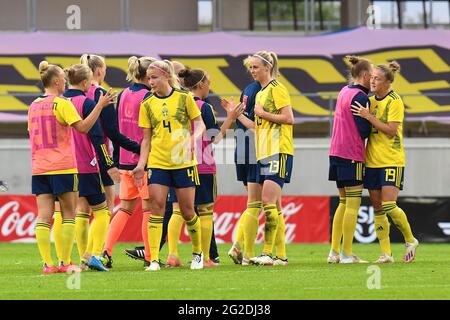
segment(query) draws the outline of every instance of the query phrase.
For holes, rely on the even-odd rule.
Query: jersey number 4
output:
[[[171,132],[171,125],[170,121],[163,120],[163,126],[164,128],[168,128],[170,134]]]

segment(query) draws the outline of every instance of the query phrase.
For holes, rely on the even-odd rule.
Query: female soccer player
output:
[[[103,265],[100,258],[107,231],[111,213],[108,209],[102,182],[100,177],[99,168],[96,158],[100,159],[100,167],[107,171],[115,181],[120,181],[119,172],[106,150],[100,124],[98,120],[87,135],[74,131],[73,134],[78,172],[79,190],[79,196],[77,204],[78,211],[75,222],[76,240],[80,258],[84,268],[88,267],[100,271],[108,271]],[[92,111],[96,103],[85,95],[90,86],[92,78],[92,72],[88,66],[81,64],[77,64],[65,69],[66,76],[69,82],[69,89],[64,92],[64,96],[72,102],[81,118],[86,118]],[[88,237],[89,221],[91,209],[95,217],[89,234],[90,242]]]
[[[109,104],[102,112],[100,116],[100,121],[104,134],[109,139],[105,139],[105,144],[110,155],[109,140],[113,141],[114,149],[117,150],[121,147],[129,151],[139,154],[140,150],[140,145],[136,142],[121,134],[118,127],[117,114],[113,104]],[[86,95],[88,98],[97,102],[101,92],[105,93],[106,91],[101,85],[105,79],[107,66],[103,57],[97,55],[85,54],[80,57],[80,63],[89,66],[93,73],[93,78],[92,83]],[[109,210],[112,212],[114,205],[115,194],[114,187],[114,182],[104,170],[100,170],[105,191]]]
[[[363,119],[352,115],[351,108],[352,103],[358,101],[365,105],[368,101],[367,95],[369,90],[372,65],[370,61],[354,56],[347,56],[346,58],[350,65],[350,84],[341,89],[337,99],[329,157],[330,161],[329,176],[329,181],[335,181],[338,189],[340,200],[333,219],[331,249],[327,259],[328,263],[367,263],[352,253],[352,244],[362,195],[365,152],[365,140],[370,132],[370,124]],[[341,238],[343,243],[343,250],[340,252]]]
[[[112,253],[114,246],[128,221],[136,206],[139,196],[142,201],[143,218],[142,221],[142,234],[145,250],[145,260],[150,262],[150,252],[148,246],[148,228],[147,224],[150,217],[150,204],[147,184],[136,188],[131,173],[138,163],[139,156],[123,148],[120,148],[119,167],[121,173],[120,196],[121,201],[119,210],[114,217],[110,225],[105,245],[103,256],[107,258],[108,262],[107,267],[112,268]],[[140,103],[151,95],[149,85],[149,81],[147,75],[147,70],[150,64],[157,60],[151,57],[141,57],[131,56],[128,61],[128,66],[127,81],[132,82],[130,86],[121,92],[118,97],[117,106],[117,110],[120,132],[125,135],[140,143],[143,137],[143,129],[138,126]],[[148,179],[145,174],[144,179]]]
[[[54,264],[51,256],[50,235],[50,221],[53,214],[56,195],[60,201],[62,214],[61,239],[61,259],[65,266],[69,265],[75,234],[75,212],[78,187],[77,166],[75,157],[72,152],[73,142],[71,126],[80,132],[87,133],[92,127],[99,116],[102,109],[114,100],[115,95],[108,91],[106,95],[101,95],[99,101],[88,117],[82,120],[72,103],[67,99],[60,97],[65,88],[65,77],[64,72],[59,66],[51,65],[46,61],[42,61],[39,65],[39,71],[45,92],[30,104],[28,115],[28,126],[30,134],[30,139],[32,158],[32,193],[36,195],[38,210],[36,229],[36,237],[41,257],[44,262],[43,274],[54,273],[60,271]]]
[[[169,60],[152,62],[147,72],[153,94],[141,103],[139,118],[139,126],[143,128],[143,137],[139,162],[133,172],[136,182],[143,181],[145,165],[149,170],[149,176],[148,180],[152,211],[149,222],[148,236],[151,255],[151,265],[145,270],[154,271],[160,269],[159,260],[159,252],[162,230],[163,216],[169,187],[174,187],[181,212],[187,224],[193,247],[191,269],[203,269],[203,255],[201,245],[201,231],[200,222],[194,210],[195,185],[200,184],[193,151],[196,139],[201,139],[205,126],[201,118],[201,114],[191,94],[178,89],[173,67]],[[191,126],[195,124],[195,133],[191,137]]]
[[[255,144],[254,137],[254,110],[256,94],[261,90],[261,84],[257,81],[253,81],[243,90],[240,99],[244,109],[243,115],[238,118],[246,117],[242,121],[236,120],[235,141],[236,145],[234,158],[236,168],[237,180],[242,182],[246,189],[248,198],[246,210],[241,214],[236,235],[236,239],[227,255],[232,259],[235,264],[242,264],[243,256],[242,252],[244,241],[244,229],[246,216],[257,217],[262,208],[261,195],[261,186],[256,180],[257,172]],[[246,256],[255,256],[254,249],[254,243],[248,247],[252,252],[246,254]],[[250,56],[244,60],[244,65],[249,71]]]
[[[204,70],[187,68],[180,71],[178,75],[182,80],[182,84],[192,92],[195,101],[201,113],[202,118],[207,130],[200,145],[196,147],[196,158],[198,163],[197,167],[199,174],[200,185],[196,185],[195,196],[195,204],[200,220],[202,232],[202,249],[204,253],[204,266],[218,266],[218,263],[211,260],[209,255],[210,251],[211,239],[213,232],[213,208],[216,198],[217,191],[216,174],[216,166],[212,149],[210,144],[216,144],[220,142],[232,124],[243,111],[241,104],[233,109],[226,109],[227,113],[227,118],[219,129],[215,115],[215,111],[212,106],[204,101],[209,96],[210,80],[208,75]],[[169,256],[167,260],[167,265],[176,266],[180,265],[176,250],[183,221],[179,218],[182,218],[175,213],[171,217],[170,226],[174,224],[172,220],[178,220],[177,228],[169,228]]]
[[[397,62],[393,61],[386,65],[377,65],[374,70],[370,82],[370,87],[375,96],[370,96],[370,103],[363,104],[356,100],[352,107],[353,113],[369,121],[373,127],[369,137],[366,152],[366,169],[363,186],[369,190],[371,201],[375,211],[375,230],[380,243],[381,255],[376,263],[387,263],[394,262],[390,246],[388,214],[405,238],[405,252],[402,262],[409,263],[413,261],[419,244],[418,240],[414,238],[406,215],[402,209],[398,207],[396,203],[399,191],[403,189],[405,161],[402,130],[404,115],[404,105],[400,96],[391,88],[395,75],[400,70],[400,66]]]
[[[261,197],[266,218],[264,237],[264,248],[262,254],[257,257],[251,257],[254,253],[254,244],[257,232],[259,210],[249,211],[244,220],[244,236],[245,250],[249,256],[244,259],[249,259],[249,263],[260,265],[274,265],[272,253],[280,215],[282,211],[281,204],[281,191],[284,183],[289,183],[292,169],[293,153],[293,136],[292,127],[294,120],[289,94],[284,86],[276,80],[278,73],[278,58],[274,52],[260,51],[250,57],[249,68],[253,78],[260,83],[262,89],[257,93],[254,111],[255,115],[255,134],[257,169],[257,181],[261,186]],[[239,121],[248,121],[242,115]]]

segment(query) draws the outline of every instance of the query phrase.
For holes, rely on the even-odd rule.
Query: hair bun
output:
[[[45,61],[41,61],[39,65],[39,72],[42,73],[46,71],[49,67],[49,63],[48,62],[44,60]]]
[[[400,64],[399,66],[398,62],[394,61],[390,61],[388,65],[389,69],[393,72],[395,73],[399,71],[400,71]]]
[[[179,77],[184,78],[189,77],[191,74],[191,70],[189,68],[185,68],[181,70],[180,70],[178,74]]]
[[[356,56],[346,56],[346,59],[353,65],[357,64],[360,60],[360,58]]]

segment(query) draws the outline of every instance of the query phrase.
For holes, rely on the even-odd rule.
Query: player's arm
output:
[[[390,139],[396,136],[398,128],[400,122],[394,121],[389,121],[386,123],[383,122],[370,113],[369,105],[364,106],[355,101],[355,105],[351,106],[353,114],[363,118],[369,121],[373,127],[387,135]]]
[[[97,120],[87,134],[94,148],[99,160],[99,165],[101,169],[106,170],[111,177],[115,182],[120,182],[120,174],[113,161],[110,157],[107,150],[106,146],[104,142],[104,138],[99,121]],[[83,107],[83,114],[86,118],[92,111],[94,107],[92,103],[91,105],[87,99]]]
[[[135,185],[140,186],[143,184],[142,180],[144,176],[144,173],[148,158],[151,148],[151,139],[152,129],[150,128],[143,128],[143,139],[141,143],[139,160],[137,165],[132,171],[132,175],[134,176],[135,184]]]
[[[227,130],[231,127],[233,123],[237,118],[243,112],[243,108],[242,104],[237,105],[234,109],[226,109],[227,113],[227,117],[223,123],[219,128],[212,106],[209,104],[205,103],[202,108],[202,118],[204,123],[206,127],[206,136],[210,139],[212,143],[217,144],[225,137]]]
[[[279,109],[277,109],[281,112],[278,114],[271,113],[264,110],[262,106],[258,105],[255,105],[255,114],[259,117],[268,121],[280,124],[293,125],[294,123],[294,118],[292,108],[290,105],[288,105]]]
[[[113,142],[113,160],[116,165],[119,165],[120,149],[120,147],[117,143]],[[115,109],[116,113],[116,118],[118,119],[119,108],[120,102],[120,100],[123,90],[118,96]]]
[[[117,115],[113,104],[106,106],[100,116],[101,124],[106,136],[115,144],[129,151],[139,154],[140,150],[140,145],[136,142],[121,134],[119,130],[118,123]]]
[[[116,92],[115,94],[111,89],[105,95],[101,94],[98,102],[95,107],[92,111],[87,118],[76,122],[72,124],[75,129],[81,133],[87,133],[92,127],[96,121],[99,117],[103,109],[115,100],[116,96]]]
[[[353,115],[354,120],[357,127],[360,135],[362,139],[364,139],[368,138],[371,132],[372,126],[370,122],[366,119],[363,118],[356,115]],[[352,100],[351,105],[355,105],[357,101],[360,105],[368,105],[370,111],[370,101],[367,95],[361,92],[360,91]]]

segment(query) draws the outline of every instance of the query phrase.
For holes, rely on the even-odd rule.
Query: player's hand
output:
[[[243,103],[241,103],[237,105],[226,110],[227,112],[227,117],[232,118],[230,119],[236,120],[242,113],[243,115],[244,110]]]
[[[105,95],[103,92],[100,92],[100,96],[99,98],[98,105],[100,105],[102,109],[103,108],[114,102],[117,96],[117,93],[115,92],[110,88]]]
[[[115,167],[111,167],[107,172],[111,178],[115,183],[120,183],[120,181],[121,179],[119,170]]]
[[[255,104],[254,111],[255,115],[259,117],[263,118],[263,116],[265,112],[262,106],[258,104]]]
[[[351,110],[354,116],[355,115],[361,117],[368,120],[371,115],[369,107],[369,103],[367,102],[365,107],[361,105],[358,101],[354,101],[356,105],[351,105]]]
[[[137,166],[132,170],[131,175],[133,176],[134,180],[134,184],[136,187],[140,187],[143,186],[143,182],[144,172],[145,174],[144,168],[140,166]]]

